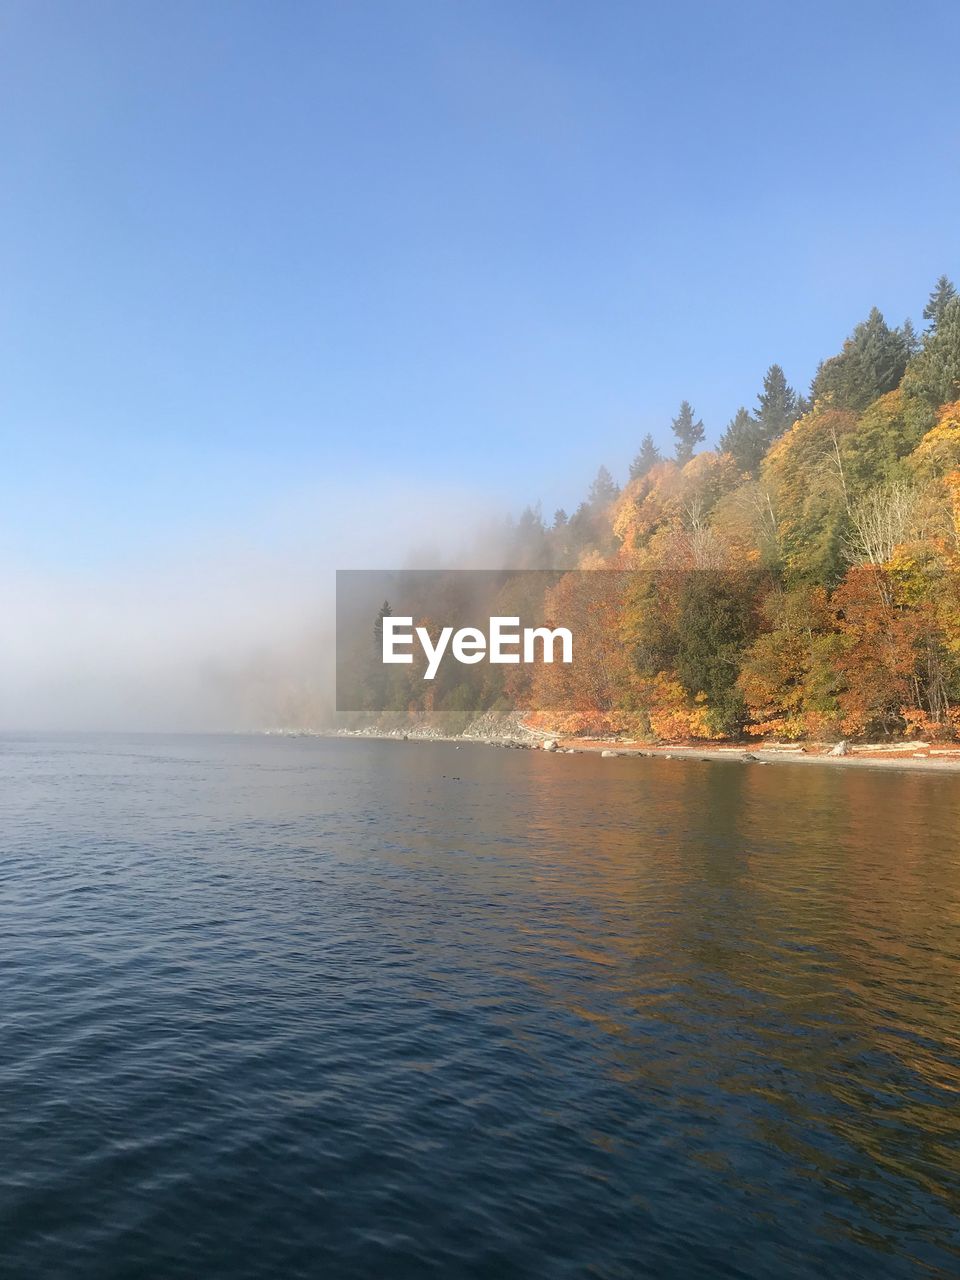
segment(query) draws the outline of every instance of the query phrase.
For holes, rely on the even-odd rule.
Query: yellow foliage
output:
[[[673,462],[660,463],[644,476],[628,485],[615,505],[612,516],[613,531],[623,547],[621,562],[630,567],[646,567],[647,562],[659,563],[662,549],[674,547],[673,533],[687,534],[705,529],[710,515],[722,497],[738,486],[741,478],[730,455],[705,451],[694,456],[682,469]]]
[[[945,477],[944,482],[951,502],[954,531],[960,543],[960,468],[951,472]]]
[[[923,473],[944,476],[957,472],[960,467],[960,401],[954,401],[941,408],[936,425],[926,433],[909,459],[912,466]]]
[[[724,736],[711,731],[708,721],[704,695],[698,696],[691,704],[681,683],[662,671],[650,683],[649,721],[653,735],[662,740],[682,740],[690,738],[709,739]]]
[[[612,530],[624,547],[630,550],[639,547],[665,518],[669,506],[680,486],[681,470],[674,462],[658,463],[644,476],[630,483],[623,491],[612,512]]]

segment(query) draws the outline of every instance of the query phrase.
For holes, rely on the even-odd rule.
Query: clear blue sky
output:
[[[692,399],[713,441],[741,402],[752,403],[766,365],[777,360],[804,390],[817,364],[876,303],[893,323],[918,314],[937,274],[960,275],[960,121],[953,56],[960,45],[960,4],[931,2],[731,3],[389,2],[6,0],[0,5],[1,555],[68,568],[242,522],[260,505],[311,485],[395,485],[399,501],[410,482],[467,485],[508,506],[575,504],[601,461],[621,476],[646,429],[666,445],[678,401]]]

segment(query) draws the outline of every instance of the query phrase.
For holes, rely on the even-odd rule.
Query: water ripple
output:
[[[569,757],[434,745],[233,738],[6,738],[0,758],[0,973],[0,1272],[6,1277],[128,1278],[467,1277],[947,1277],[960,1272],[960,1027],[960,782],[948,776]]]

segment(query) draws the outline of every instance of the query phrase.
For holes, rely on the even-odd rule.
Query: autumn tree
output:
[[[790,739],[837,736],[841,718],[837,696],[842,684],[835,667],[842,643],[834,611],[825,587],[802,585],[790,591],[774,590],[766,596],[762,608],[765,627],[744,655],[737,683],[746,703],[751,723],[747,731],[754,735]]]
[[[888,571],[867,566],[852,568],[833,596],[842,642],[835,662],[843,686],[838,694],[842,731],[849,735],[889,734],[905,724],[903,709],[905,704],[914,705],[917,647],[922,628],[915,612],[898,607]]]
[[[922,493],[911,482],[901,480],[874,488],[852,507],[850,515],[851,532],[849,538],[850,557],[855,564],[869,564],[879,568],[888,564],[899,547],[911,539],[916,529],[921,513]]]
[[[402,716],[447,711],[460,722],[486,706],[536,708],[543,727],[575,731],[648,733],[662,740],[769,734],[786,738],[960,733],[960,297],[949,280],[941,277],[923,314],[929,324],[921,339],[909,323],[892,330],[876,308],[817,372],[812,408],[790,387],[779,364],[768,367],[753,412],[742,406],[725,428],[718,452],[701,449],[705,429],[686,400],[673,422],[677,459],[664,459],[649,433],[643,438],[622,493],[603,466],[571,518],[560,508],[546,528],[538,505],[526,509],[503,540],[511,564],[579,568],[548,591],[547,603],[588,645],[586,665],[492,668],[490,676],[463,682],[452,664],[426,689],[417,665],[390,673],[386,706]],[[536,614],[528,574],[507,582],[496,605],[504,616]],[[454,598],[420,603],[425,626],[467,615]],[[402,611],[418,617],[417,602],[404,600]]]
[[[629,584],[629,575],[603,569],[565,574],[547,593],[543,612],[548,626],[562,625],[570,628],[575,636],[574,660],[571,664],[540,663],[533,669],[530,695],[533,707],[547,718],[549,727],[569,732],[611,732],[622,728],[626,688],[630,675],[628,659],[619,635],[624,590]]]
[[[843,437],[841,447],[846,481],[855,501],[874,486],[887,483],[898,478],[902,471],[902,460],[916,447],[922,432],[914,417],[908,413],[902,390],[895,390],[877,399],[862,413],[854,430]]]
[[[933,428],[924,435],[908,460],[908,466],[912,472],[932,477],[945,477],[954,472],[960,472],[960,399],[944,405]]]
[[[777,514],[779,539],[790,579],[831,584],[840,577],[845,566],[844,543],[848,531],[851,500],[848,443],[858,427],[855,413],[829,408],[814,410],[802,417],[772,448],[763,462],[761,478]]]

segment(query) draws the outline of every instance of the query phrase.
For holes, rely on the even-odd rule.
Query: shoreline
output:
[[[960,749],[943,748],[911,743],[892,748],[886,744],[865,744],[849,747],[846,755],[831,755],[832,745],[803,746],[763,745],[751,743],[724,746],[662,745],[624,743],[617,740],[581,742],[577,751],[581,754],[610,752],[614,758],[637,757],[671,759],[689,759],[713,762],[754,764],[789,763],[801,765],[827,765],[845,768],[906,769],[943,772],[960,772]],[[557,739],[557,750],[566,750],[569,739]]]
[[[854,769],[905,769],[924,772],[960,772],[960,746],[938,745],[925,742],[894,744],[847,744],[845,754],[832,754],[836,744],[764,744],[751,742],[719,745],[655,744],[609,739],[572,737],[533,730],[519,722],[515,726],[500,732],[445,734],[430,729],[388,730],[334,730],[314,736],[339,737],[387,741],[434,742],[480,745],[504,749],[535,750],[558,755],[598,755],[604,758],[635,758],[691,760],[710,763],[826,765]]]

